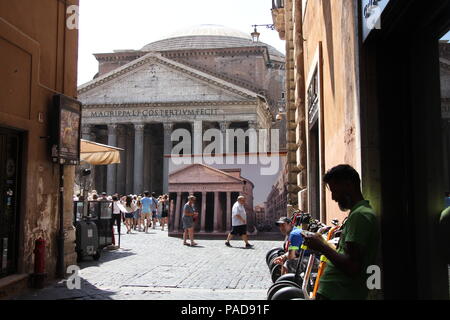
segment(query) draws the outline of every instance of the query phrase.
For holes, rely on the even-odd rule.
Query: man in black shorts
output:
[[[246,212],[244,207],[245,201],[245,196],[239,196],[236,203],[233,205],[232,212],[232,229],[227,238],[225,245],[231,247],[230,241],[233,237],[233,235],[237,235],[241,236],[245,243],[247,248],[252,248],[253,246],[248,242],[247,227],[247,221]]]

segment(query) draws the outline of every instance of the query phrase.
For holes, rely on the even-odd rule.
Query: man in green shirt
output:
[[[367,299],[368,292],[367,281],[367,268],[375,263],[376,255],[378,246],[379,234],[377,218],[368,201],[364,199],[361,191],[359,175],[355,169],[348,165],[340,165],[328,171],[324,177],[324,182],[329,188],[332,194],[332,199],[337,202],[342,211],[351,210],[344,224],[337,250],[327,243],[318,233],[305,238],[304,243],[311,249],[321,252],[329,260],[325,270],[320,280],[317,299],[344,300],[362,300]]]
[[[450,207],[448,207],[441,213],[439,227],[439,232],[441,248],[441,251],[446,263],[450,265]]]

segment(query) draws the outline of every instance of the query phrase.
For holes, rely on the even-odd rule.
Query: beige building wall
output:
[[[322,167],[325,171],[339,164],[348,164],[354,166],[361,174],[360,167],[358,97],[358,79],[357,60],[358,50],[356,6],[356,1],[335,1],[323,0],[321,1],[308,1],[305,10],[303,29],[303,36],[307,41],[304,47],[305,75],[309,75],[314,67],[315,57],[320,49],[322,53],[322,101],[321,105],[323,118],[322,141],[321,151],[323,152],[322,159],[324,163]],[[347,215],[339,210],[337,205],[331,198],[331,193],[322,189],[325,199],[325,215],[327,223],[336,218],[342,221]]]
[[[300,0],[285,0],[283,8],[273,9],[274,22],[281,38],[286,40],[286,56],[288,119],[288,132],[287,136],[289,159],[295,154],[296,164],[288,162],[288,178],[289,192],[297,191],[296,203],[300,209],[307,211],[314,209],[311,203],[312,184],[309,165],[318,165],[321,177],[328,169],[340,164],[350,164],[361,173],[359,119],[358,38],[357,3],[353,1],[325,0],[304,1]],[[312,150],[313,146],[309,136],[308,109],[308,90],[316,68],[318,67],[319,91],[318,109],[319,153],[317,160],[313,156]],[[342,221],[346,214],[340,211],[323,184],[319,184],[320,213],[316,213],[323,221],[329,223],[336,218]],[[293,121],[295,125],[295,138],[289,136]],[[292,184],[295,176],[297,189]]]
[[[34,271],[34,241],[41,236],[46,242],[46,270],[49,278],[54,278],[56,269],[59,201],[59,165],[51,162],[49,143],[45,137],[49,136],[53,125],[48,120],[54,113],[52,102],[53,95],[61,93],[76,98],[78,35],[78,30],[69,30],[66,26],[66,9],[71,5],[78,5],[78,0],[61,1],[55,0],[0,0],[0,77],[0,127],[5,127],[21,133],[23,139],[21,171],[21,181],[19,212],[18,274],[26,276]],[[73,194],[74,166],[66,166],[65,177],[64,227],[66,232],[65,251],[65,265],[76,263],[76,258],[74,248],[75,232],[72,224],[73,212],[72,198]]]

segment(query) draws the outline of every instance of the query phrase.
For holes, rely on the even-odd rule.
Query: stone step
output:
[[[8,276],[0,279],[0,300],[4,300],[26,291],[28,287],[29,275],[27,274],[13,274],[15,275]]]

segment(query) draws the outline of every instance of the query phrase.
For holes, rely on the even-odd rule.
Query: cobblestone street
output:
[[[245,249],[243,241],[239,240],[232,241],[233,248],[226,247],[223,240],[197,240],[199,247],[182,246],[182,239],[167,237],[167,231],[161,231],[159,225],[155,230],[151,229],[148,234],[137,232],[131,235],[123,234],[121,238],[121,249],[113,251],[104,250],[99,261],[94,261],[89,258],[79,264],[82,278],[81,289],[68,290],[65,281],[38,291],[19,297],[18,299],[112,299],[127,300],[131,299],[150,300],[158,299],[173,300],[265,300],[266,292],[271,283],[270,276],[265,260],[265,254],[269,248],[280,245],[280,241],[249,241],[256,246],[252,249]]]

